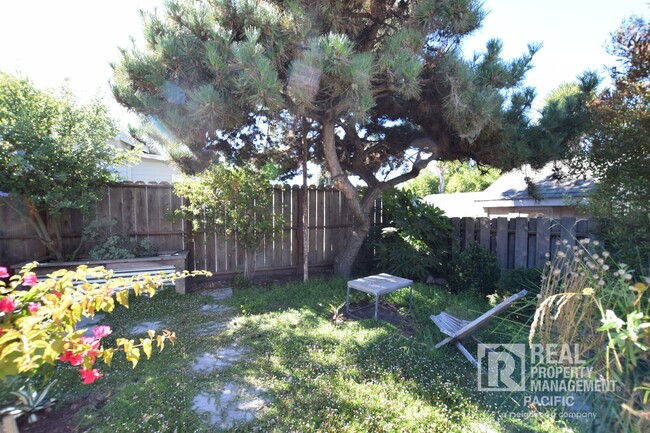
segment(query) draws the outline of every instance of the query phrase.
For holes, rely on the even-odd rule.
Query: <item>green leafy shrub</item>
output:
[[[452,227],[448,219],[439,208],[420,201],[411,190],[393,190],[383,194],[385,216],[388,220],[388,227],[383,228],[375,244],[378,267],[382,270],[401,277],[423,280],[433,272],[439,272],[443,269],[447,259],[447,248],[451,233]]]
[[[119,151],[107,141],[116,135],[117,130],[109,115],[108,108],[98,100],[85,105],[77,103],[71,93],[64,88],[60,93],[36,89],[28,79],[6,74],[0,71],[0,174],[0,190],[9,194],[9,199],[4,202],[15,212],[24,218],[52,257],[62,261],[68,255],[76,255],[78,248],[73,252],[65,250],[62,234],[61,212],[65,209],[77,209],[86,214],[91,213],[107,182],[118,180],[114,167],[134,161],[135,153]]]
[[[149,237],[139,240],[122,233],[111,233],[111,228],[116,224],[115,220],[108,221],[104,220],[99,220],[92,222],[85,227],[83,236],[86,241],[92,244],[89,254],[90,260],[111,260],[153,256],[157,254],[158,248],[150,243]]]
[[[261,172],[251,165],[238,167],[226,164],[218,164],[210,167],[195,177],[185,177],[173,183],[174,193],[186,199],[181,207],[176,213],[176,217],[190,219],[194,231],[203,230],[207,232],[224,232],[228,235],[236,235],[238,240],[244,247],[244,264],[243,274],[246,279],[251,278],[255,262],[254,255],[263,242],[271,239],[284,228],[285,222],[281,213],[274,210],[272,199],[273,195],[270,176],[278,174],[269,164]]]
[[[102,243],[93,247],[89,252],[89,258],[92,260],[111,260],[153,256],[157,254],[158,248],[152,244],[148,238],[142,239],[140,241],[122,234],[110,236]]]
[[[467,290],[486,295],[492,294],[496,291],[501,272],[499,263],[496,256],[474,241],[469,245],[467,249],[459,254],[450,264],[451,272],[448,279],[450,288],[456,292]]]
[[[524,289],[536,295],[539,291],[539,286],[541,282],[542,270],[535,268],[519,268],[515,269],[509,269],[501,271],[501,275],[497,285],[499,293],[507,297]]]

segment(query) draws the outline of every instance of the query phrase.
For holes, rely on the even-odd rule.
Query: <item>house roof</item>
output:
[[[482,202],[493,201],[525,201],[532,200],[538,202],[548,200],[571,198],[583,198],[587,196],[596,183],[591,175],[577,177],[569,175],[567,167],[558,162],[548,164],[538,171],[532,170],[528,165],[512,171],[502,176],[483,192],[482,196],[475,199]],[[536,193],[532,196],[526,181],[527,176],[535,186]]]
[[[582,177],[569,176],[567,168],[560,163],[549,163],[544,168],[536,171],[527,166],[512,171],[503,175],[485,190],[481,192],[442,194],[432,194],[424,197],[424,201],[433,204],[443,210],[447,216],[454,217],[458,216],[469,217],[484,216],[487,208],[513,207],[567,206],[566,199],[579,200],[588,196],[595,183],[594,178],[590,175]],[[525,178],[530,177],[536,188],[535,196],[531,195]]]
[[[448,217],[480,217],[485,215],[482,205],[477,202],[484,192],[466,192],[462,193],[455,193],[433,194],[427,195],[422,199],[427,203],[432,204],[441,209]]]
[[[115,143],[123,143],[119,146],[126,149],[133,149],[137,146],[141,147],[140,157],[143,159],[147,159],[163,161],[169,161],[170,159],[168,154],[161,148],[155,144],[144,145],[138,142],[128,133],[121,131],[120,130],[114,140]]]

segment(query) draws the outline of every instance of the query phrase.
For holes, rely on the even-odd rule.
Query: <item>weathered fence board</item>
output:
[[[162,251],[190,250],[190,266],[196,269],[204,269],[221,274],[234,274],[243,270],[245,251],[237,241],[236,234],[228,234],[222,229],[216,233],[191,232],[191,223],[178,219],[173,220],[169,217],[181,207],[182,200],[174,195],[171,185],[165,183],[159,184],[133,183],[107,186],[103,198],[98,202],[91,218],[84,218],[79,211],[67,211],[62,214],[63,227],[62,234],[65,245],[69,247],[76,246],[80,239],[84,225],[93,220],[116,220],[115,224],[110,228],[111,232],[129,235],[139,240],[147,238]],[[302,208],[301,189],[296,186],[272,190],[273,198],[269,211],[283,216],[284,222],[276,237],[268,237],[249,260],[256,270],[263,271],[302,273]],[[351,225],[351,215],[340,192],[333,188],[311,188],[306,191],[305,198],[308,204],[309,265],[318,269],[325,269],[332,266],[336,252],[342,245],[345,232]],[[0,198],[0,264],[9,264],[23,261],[39,259],[47,255],[47,251],[33,233],[29,222],[6,205],[7,198]],[[381,222],[381,210],[379,206],[373,212],[372,219]],[[359,257],[372,258],[372,252]],[[84,247],[80,253],[87,253],[88,248]]]
[[[236,234],[228,234],[222,229],[216,233],[191,233],[191,225],[188,221],[168,218],[181,206],[182,200],[173,194],[171,184],[114,184],[107,187],[103,198],[97,205],[92,218],[106,220],[115,219],[118,223],[110,229],[115,233],[123,233],[141,240],[147,238],[162,251],[190,250],[192,259],[189,264],[196,269],[206,269],[218,274],[233,275],[243,269],[245,251],[237,241]],[[259,272],[302,273],[303,248],[302,243],[302,200],[307,200],[308,206],[307,224],[309,239],[309,266],[318,269],[330,269],[337,253],[343,245],[347,231],[351,226],[351,213],[343,195],[335,188],[310,188],[305,192],[296,186],[272,191],[273,198],[269,211],[283,216],[284,223],[275,238],[266,238],[255,255],[249,258]],[[590,236],[594,229],[594,221],[567,218],[556,221],[543,218],[528,219],[522,218],[508,220],[504,217],[495,219],[481,218],[452,218],[453,239],[450,257],[455,257],[472,242],[478,242],[495,254],[503,268],[524,267],[541,267],[556,250],[556,242],[566,238],[568,242]],[[45,257],[47,251],[33,233],[30,223],[7,205],[8,198],[4,197],[0,199],[0,264],[5,265]],[[72,247],[78,244],[84,225],[91,222],[76,211],[65,211],[61,216],[63,224],[62,236],[66,246]],[[381,200],[377,200],[371,216],[373,224],[383,226],[385,220]],[[373,249],[360,252],[359,262],[373,260]],[[87,246],[80,251],[87,252]]]
[[[488,250],[496,255],[499,262],[503,268],[543,267],[550,257],[554,255],[557,248],[556,242],[566,241],[573,245],[582,238],[592,237],[595,232],[595,224],[593,220],[577,220],[573,218],[564,218],[558,221],[540,217],[532,219],[522,218],[507,219],[504,216],[490,220],[483,218],[451,218],[453,237],[456,241],[451,256],[455,257],[472,242],[477,241]]]

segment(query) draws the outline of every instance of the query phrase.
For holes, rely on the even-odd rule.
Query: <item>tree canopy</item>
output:
[[[98,197],[102,187],[109,181],[117,179],[114,167],[127,159],[107,142],[116,135],[116,129],[106,107],[98,101],[85,105],[77,104],[69,92],[63,89],[60,95],[35,88],[27,79],[0,72],[0,173],[0,191],[9,193],[11,200],[6,202],[29,220],[41,241],[53,256],[60,260],[64,258],[63,244],[59,230],[58,217],[64,208],[76,208],[86,212]],[[48,226],[55,230],[51,234]]]
[[[461,41],[478,28],[484,15],[479,0],[374,1],[219,1],[207,2],[171,0],[163,11],[142,13],[146,49],[123,49],[120,61],[115,64],[114,95],[119,102],[137,112],[153,116],[193,151],[195,171],[217,160],[259,165],[273,159],[287,175],[297,170],[305,147],[312,161],[326,165],[334,186],[344,193],[354,217],[354,226],[346,240],[345,252],[338,255],[337,271],[345,275],[368,231],[370,208],[382,191],[414,177],[433,159],[449,160],[471,158],[480,163],[508,169],[529,161],[536,167],[562,154],[577,125],[573,122],[581,98],[571,112],[559,110],[533,124],[528,115],[535,91],[521,84],[538,46],[532,46],[519,58],[508,61],[501,59],[502,42],[492,39],[483,52],[466,61],[459,49]],[[582,80],[581,96],[587,96],[597,83],[591,75]],[[354,175],[367,185],[364,194],[350,181]]]
[[[575,148],[574,168],[580,171],[589,170],[599,181],[590,197],[588,212],[602,220],[601,236],[607,241],[610,252],[616,252],[619,260],[637,264],[637,259],[642,258],[642,266],[647,266],[650,255],[650,148],[650,23],[638,16],[625,21],[613,35],[609,50],[619,58],[618,64],[609,69],[614,85],[601,93],[589,107],[589,123],[581,146]]]
[[[437,163],[437,173],[429,169],[421,171],[418,177],[403,184],[405,189],[410,189],[419,197],[423,197],[427,195],[440,193],[440,189],[441,177],[443,180],[443,193],[470,192],[476,192],[483,191],[499,178],[501,174],[500,170],[488,167],[479,167],[474,163],[470,161],[449,161]]]

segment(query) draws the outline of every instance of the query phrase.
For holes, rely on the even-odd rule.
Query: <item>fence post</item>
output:
[[[306,222],[307,215],[304,211],[307,201],[307,187],[302,186],[297,189],[297,198],[295,211],[297,212],[297,216],[296,221],[297,225],[296,234],[296,243],[295,245],[296,257],[295,261],[296,265],[296,275],[302,275],[304,271],[305,260],[308,253],[308,251],[305,247],[305,243],[306,239],[305,235],[307,224],[307,220]]]

